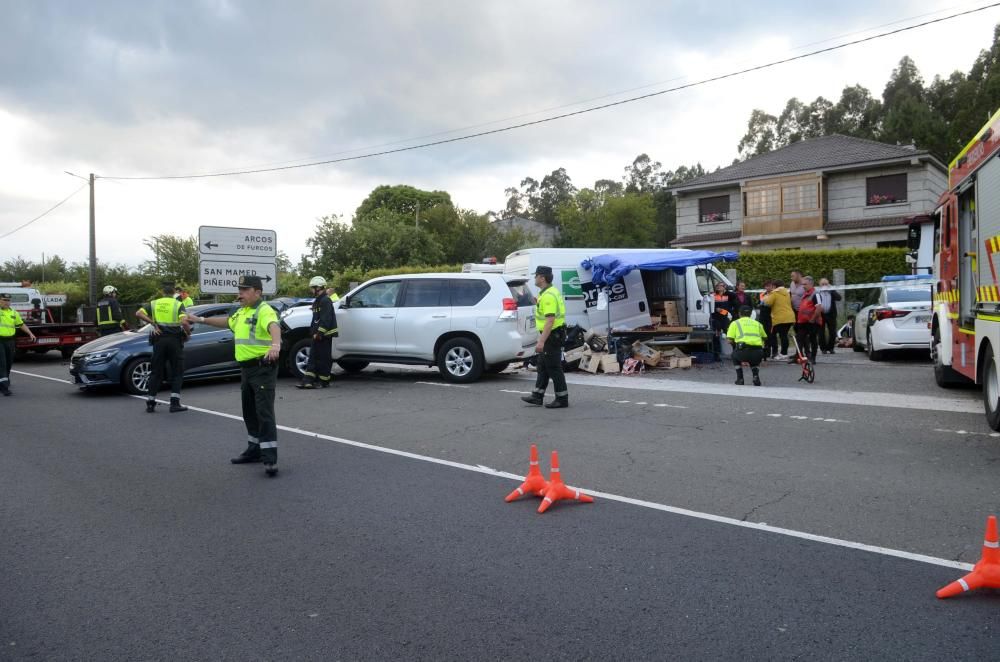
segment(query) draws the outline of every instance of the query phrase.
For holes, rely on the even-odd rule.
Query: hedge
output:
[[[833,269],[845,269],[845,284],[876,282],[886,275],[908,274],[911,270],[905,259],[907,250],[903,248],[881,248],[877,249],[855,249],[791,251],[753,252],[742,253],[735,263],[716,263],[720,271],[735,267],[739,279],[746,282],[748,288],[760,288],[765,280],[779,278],[788,283],[790,271],[797,268],[805,275],[812,275],[817,282],[822,276],[832,280]]]

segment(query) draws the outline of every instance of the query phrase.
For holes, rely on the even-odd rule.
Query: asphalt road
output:
[[[768,368],[766,388],[733,387],[726,371],[699,370],[643,378],[573,376],[570,410],[552,411],[522,406],[518,394],[530,388],[529,376],[509,373],[465,388],[446,385],[431,371],[369,370],[315,393],[279,386],[280,475],[267,480],[259,466],[231,466],[227,460],[245,445],[234,381],[186,387],[185,401],[205,411],[147,416],[140,401],[114,393],[82,394],[63,382],[66,368],[55,359],[22,362],[13,378],[17,396],[0,400],[5,431],[0,440],[7,470],[0,486],[0,555],[6,562],[0,589],[0,659],[507,659],[846,658],[923,659],[991,657],[1000,637],[994,616],[998,595],[989,591],[938,602],[933,591],[964,573],[958,566],[977,560],[985,516],[996,511],[1000,441],[985,425],[975,392],[924,389],[928,366],[911,361],[875,368],[869,384],[856,355],[811,387],[794,385],[794,366]],[[557,448],[568,483],[610,495],[590,504],[561,504],[537,516],[535,499],[505,505],[503,497],[526,470],[528,445],[534,441],[546,453]],[[895,371],[919,407],[881,385],[885,371]]]

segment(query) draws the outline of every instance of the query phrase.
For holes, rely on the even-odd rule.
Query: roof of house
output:
[[[671,190],[678,191],[714,184],[734,183],[744,180],[804,171],[818,170],[921,157],[929,159],[945,171],[944,166],[931,156],[927,150],[919,150],[911,146],[892,145],[838,134],[800,141],[719,170],[671,188]]]

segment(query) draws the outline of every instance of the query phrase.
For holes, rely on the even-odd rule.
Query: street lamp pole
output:
[[[96,253],[95,208],[95,177],[92,172],[89,177],[90,193],[89,218],[89,301],[92,306],[96,303]]]

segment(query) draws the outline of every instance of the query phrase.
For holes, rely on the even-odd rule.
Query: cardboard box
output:
[[[636,341],[632,346],[633,356],[638,359],[642,360],[645,364],[654,367],[659,365],[661,358],[661,353],[640,341]]]
[[[592,374],[596,374],[601,366],[601,357],[607,354],[595,354],[585,354],[580,362],[579,368],[582,370]]]
[[[581,360],[584,356],[590,353],[590,349],[585,346],[581,346],[581,347],[568,350],[564,353],[564,360],[568,363],[570,363]]]
[[[680,326],[680,319],[677,307],[677,303],[674,301],[666,301],[664,306],[661,318],[663,324],[667,326]]]
[[[613,374],[620,372],[620,366],[616,356],[611,354],[602,354],[600,361],[600,368],[604,373]]]

